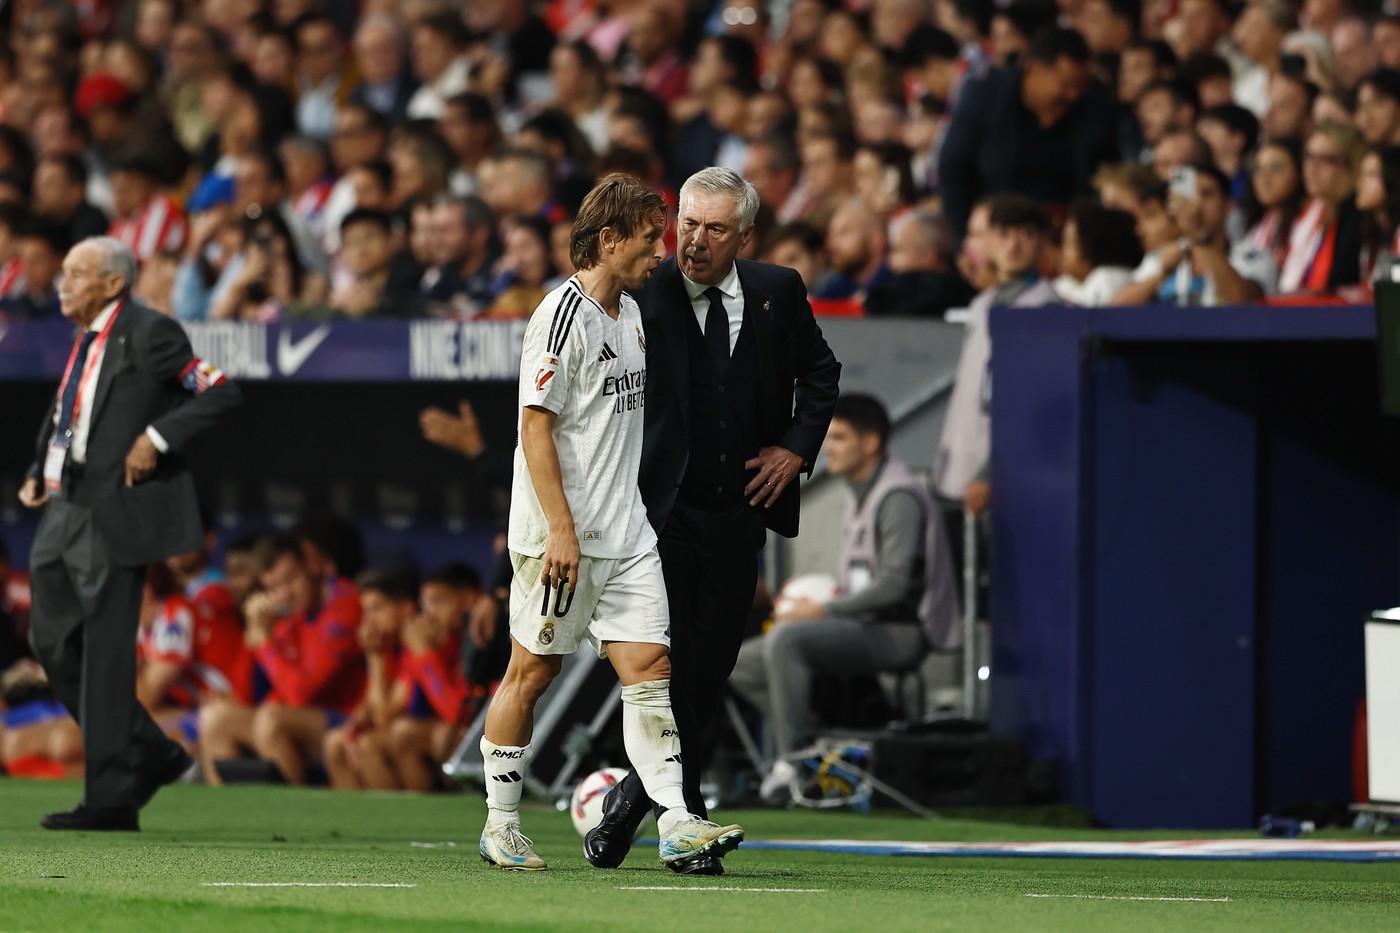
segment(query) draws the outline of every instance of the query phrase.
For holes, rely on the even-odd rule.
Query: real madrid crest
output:
[[[552,622],[546,622],[542,628],[538,637],[539,643],[544,646],[550,646],[554,639],[554,627]]]
[[[639,325],[636,329],[637,336],[640,349],[645,353],[646,349],[646,345],[644,335]]]

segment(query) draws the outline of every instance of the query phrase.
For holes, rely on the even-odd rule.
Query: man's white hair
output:
[[[100,236],[84,239],[77,246],[96,245],[101,251],[99,274],[104,275],[119,274],[123,280],[123,292],[129,291],[134,284],[138,270],[138,261],[133,251],[126,244],[115,238],[108,236]]]
[[[688,192],[727,195],[735,199],[740,215],[739,231],[748,230],[753,224],[761,201],[754,185],[729,168],[711,166],[701,170],[690,176],[684,183],[680,191],[680,196],[683,200]]]

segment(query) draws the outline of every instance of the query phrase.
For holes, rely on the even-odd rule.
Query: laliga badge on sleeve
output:
[[[68,450],[68,446],[54,443],[50,443],[45,458],[43,472],[43,480],[46,493],[51,496],[56,496],[60,494],[63,468],[65,463]]]

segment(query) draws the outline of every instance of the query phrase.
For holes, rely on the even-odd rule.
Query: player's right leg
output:
[[[487,823],[481,835],[479,850],[484,861],[502,868],[516,870],[541,870],[547,866],[533,851],[531,841],[520,832],[519,805],[523,792],[524,777],[531,754],[530,741],[533,731],[533,713],[535,706],[559,671],[562,658],[536,656],[512,639],[512,654],[507,671],[489,706],[480,747],[483,756],[488,812]]]
[[[514,570],[510,601],[511,655],[506,672],[488,708],[481,744],[487,792],[488,820],[479,845],[484,861],[508,869],[540,870],[546,865],[532,850],[530,840],[520,832],[519,807],[527,767],[530,759],[534,708],[562,666],[562,657],[575,651],[584,638],[596,604],[599,588],[591,577],[609,572],[608,562],[582,561],[575,590],[551,587],[542,582],[542,560],[511,553]]]

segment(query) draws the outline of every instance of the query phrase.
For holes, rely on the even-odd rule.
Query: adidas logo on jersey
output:
[[[605,362],[617,359],[617,355],[608,344],[604,342],[602,350],[598,358],[598,362]]]

